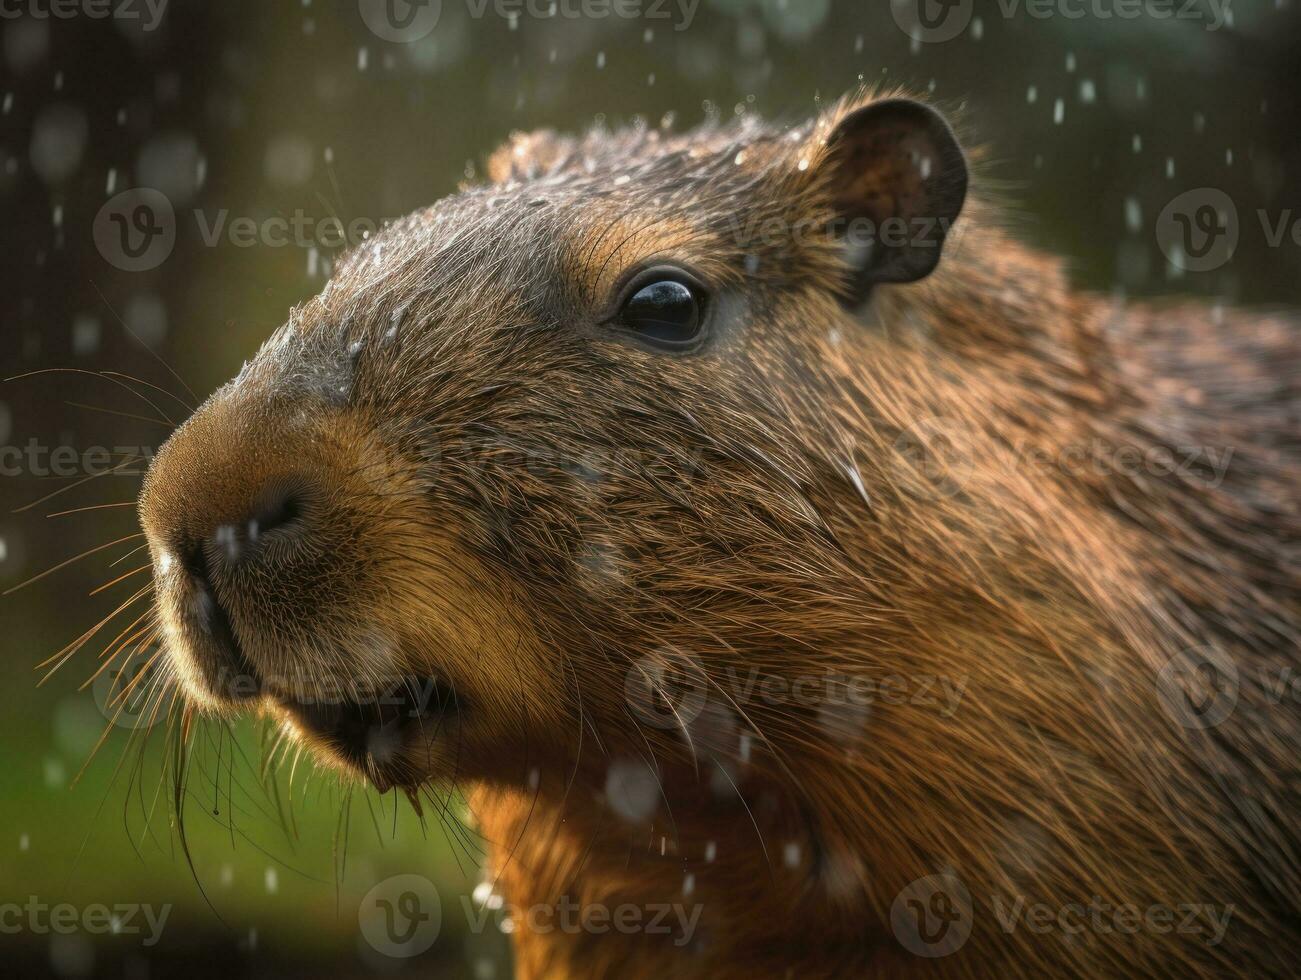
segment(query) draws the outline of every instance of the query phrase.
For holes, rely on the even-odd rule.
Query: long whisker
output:
[[[114,567],[140,551],[149,547],[147,542],[132,549],[110,563],[109,568]]]
[[[76,368],[44,368],[23,373],[5,378],[10,382],[51,373],[72,373],[107,380],[130,394],[135,398],[143,401],[156,411],[161,417],[161,421],[171,425],[175,425],[174,421],[154,402],[138,391],[114,377],[107,372],[99,372]]]
[[[38,581],[43,579],[67,566],[101,551],[126,541],[136,539],[144,536],[143,532],[137,532],[117,539],[90,549],[65,560],[54,566],[4,591],[0,595],[7,596]]]
[[[120,379],[149,388],[172,399],[192,413],[196,410],[194,406],[179,398],[171,392],[155,384],[118,371],[105,371],[101,372],[107,379]]]
[[[89,411],[132,420],[147,422],[153,424],[175,426],[171,423],[147,416],[110,409],[75,401],[65,400],[67,405]]]
[[[116,661],[119,654],[139,638],[133,653],[138,653],[149,643],[153,642],[161,632],[159,625],[152,619],[129,636],[123,637],[149,615],[153,610],[148,610],[138,617],[107,645],[100,655],[102,662],[92,675],[78,689],[83,690],[94,683],[103,672]],[[109,648],[113,648],[112,655],[108,654]]]
[[[64,487],[58,489],[26,505],[15,509],[12,513],[21,513],[31,509],[57,496],[74,489],[90,481],[106,475],[112,474],[126,466],[144,459],[141,455],[131,455],[118,464],[108,469],[92,474]]]
[[[95,282],[91,279],[91,285],[118,322],[128,334],[145,348],[175,379],[196,402],[199,400],[197,395],[177,372],[173,369],[171,365],[131,330],[108,301]],[[174,394],[170,396],[180,401]],[[193,412],[193,406],[189,409]]]
[[[108,589],[117,584],[125,579],[144,571],[152,568],[152,564],[145,564],[133,570],[122,574],[110,581],[92,590],[88,595],[93,596]]]
[[[41,686],[69,659],[74,655],[110,621],[125,610],[148,594],[152,588],[152,583],[137,592],[105,617],[97,624],[56,654],[36,666],[38,670],[52,663],[54,664],[36,686]]]
[[[52,518],[71,515],[91,511],[127,507],[137,507],[137,502],[133,500],[124,502],[108,503],[79,507],[50,513],[45,516],[48,518]]]

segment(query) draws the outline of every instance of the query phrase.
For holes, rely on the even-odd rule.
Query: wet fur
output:
[[[825,134],[868,93],[789,133],[750,123],[675,136],[648,128],[571,140],[544,133],[515,139],[491,161],[493,182],[405,219],[357,252],[160,454],[144,495],[143,519],[155,543],[170,534],[198,493],[208,510],[236,512],[249,492],[305,452],[330,479],[334,537],[319,559],[326,593],[290,600],[270,576],[226,595],[253,661],[297,656],[301,672],[342,670],[362,634],[381,633],[400,665],[448,674],[476,714],[404,760],[408,776],[466,782],[508,902],[703,903],[700,927],[684,949],[667,937],[515,932],[521,977],[968,976],[1285,974],[1301,920],[1297,703],[1269,698],[1281,671],[1300,668],[1295,544],[1299,359],[1293,322],[1195,305],[1149,307],[1071,291],[1059,262],[1016,245],[986,202],[971,200],[935,274],[918,284],[881,288],[856,311],[842,302],[849,275],[831,239],[746,241],[745,220],[824,221],[833,196],[822,173]],[[728,316],[709,350],[669,358],[603,334],[597,324],[623,271],[659,256],[685,262],[726,297]],[[862,739],[830,739],[812,706],[729,704],[728,672],[966,678],[965,698],[949,718],[929,705],[874,703]],[[1094,894],[1113,904],[1210,903],[1236,910],[1221,946],[1176,933],[1045,935],[1000,929],[992,900],[1086,904]],[[904,951],[890,930],[890,905],[909,881],[945,870],[959,876],[975,900],[973,935],[954,955],[930,961]],[[1206,731],[1180,728],[1160,706],[1157,672],[1192,646],[1224,651],[1241,672],[1238,707],[1226,722]],[[1111,445],[1233,447],[1226,479],[1055,470],[1025,460],[1098,440]],[[628,672],[661,660],[688,664],[710,680],[710,709],[688,733],[643,725],[628,708]],[[654,767],[664,795],[652,820],[629,825],[604,803],[610,765],[639,760]],[[900,445],[923,419],[939,419],[956,441],[960,478],[945,488]],[[278,609],[274,635],[253,626]]]

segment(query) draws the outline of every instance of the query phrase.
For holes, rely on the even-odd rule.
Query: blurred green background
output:
[[[968,135],[989,147],[983,177],[1013,204],[1009,220],[1027,241],[1066,256],[1080,286],[1132,296],[1189,294],[1247,304],[1296,305],[1301,249],[1292,239],[1272,246],[1254,216],[1301,212],[1301,4],[1287,0],[1234,0],[1224,29],[1207,31],[1208,19],[1098,16],[1107,2],[1064,3],[1085,16],[1032,17],[1009,1],[978,3],[965,31],[943,44],[909,39],[887,0],[706,0],[626,7],[640,16],[563,16],[592,7],[570,0],[547,19],[540,0],[505,18],[493,2],[443,0],[436,26],[422,39],[396,43],[371,30],[357,1],[170,2],[155,26],[143,1],[101,20],[74,4],[71,17],[50,18],[48,0],[5,0],[0,74],[0,368],[5,376],[59,368],[0,386],[0,446],[11,451],[0,484],[0,585],[8,589],[68,558],[136,531],[131,506],[50,515],[134,498],[140,467],[92,479],[47,474],[26,447],[150,451],[169,428],[141,416],[183,417],[187,403],[232,375],[292,306],[320,289],[336,249],[322,218],[378,224],[453,191],[512,130],[675,118],[678,127],[750,111],[793,122],[862,82],[901,83],[961,111]],[[458,843],[427,804],[424,827],[403,803],[344,787],[303,760],[290,786],[287,764],[262,777],[260,734],[252,724],[197,735],[185,802],[192,869],[170,821],[167,724],[136,730],[115,725],[92,760],[107,720],[86,682],[104,645],[131,621],[121,616],[39,689],[37,665],[120,605],[144,583],[143,571],[91,596],[95,588],[142,563],[126,539],[0,599],[4,643],[0,679],[0,902],[172,904],[160,942],[146,948],[138,935],[0,933],[1,960],[14,976],[349,976],[396,974],[509,977],[505,938],[492,928],[473,934],[460,906],[479,880],[474,842]],[[359,897],[384,876],[412,870],[432,879],[443,899],[442,933],[427,953],[409,962],[380,955],[358,934]],[[1211,273],[1180,273],[1166,262],[1152,231],[1157,214],[1179,193],[1207,186],[1227,192],[1245,219],[1234,261]],[[91,230],[104,202],[135,185],[163,190],[177,212],[175,248],[156,269],[123,272],[98,252]],[[205,240],[216,221],[301,216],[301,240],[241,244],[226,234]],[[68,371],[124,373],[169,390],[134,395],[110,375]]]

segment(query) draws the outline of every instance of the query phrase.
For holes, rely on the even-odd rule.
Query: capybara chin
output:
[[[1299,352],[1294,322],[1194,304],[1149,306],[1071,290],[1059,261],[1017,245],[968,179],[967,155],[935,109],[893,93],[859,93],[794,130],[747,122],[677,134],[641,127],[576,137],[519,133],[489,160],[490,179],[392,225],[358,250],[163,447],[140,498],[172,670],[194,711],[266,713],[343,773],[411,793],[428,781],[465,788],[490,850],[488,874],[516,910],[515,961],[520,977],[1198,976],[1289,973],[1301,927],[1296,515]]]

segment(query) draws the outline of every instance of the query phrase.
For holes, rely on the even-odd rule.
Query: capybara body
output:
[[[1299,356],[1289,320],[1194,304],[1153,306],[1072,291],[1059,261],[1023,248],[1001,229],[999,211],[967,186],[966,161],[934,111],[883,93],[861,93],[788,131],[751,122],[676,135],[646,127],[584,136],[519,135],[490,160],[490,180],[390,226],[340,264],[332,278],[162,449],[141,499],[173,669],[195,710],[267,712],[342,770],[408,791],[430,780],[465,789],[489,850],[488,875],[518,918],[513,938],[520,977],[1198,976],[1287,973],[1301,926],[1298,754],[1296,512]],[[352,689],[430,683],[435,704],[404,701],[391,720],[361,697],[323,708],[325,689]]]

